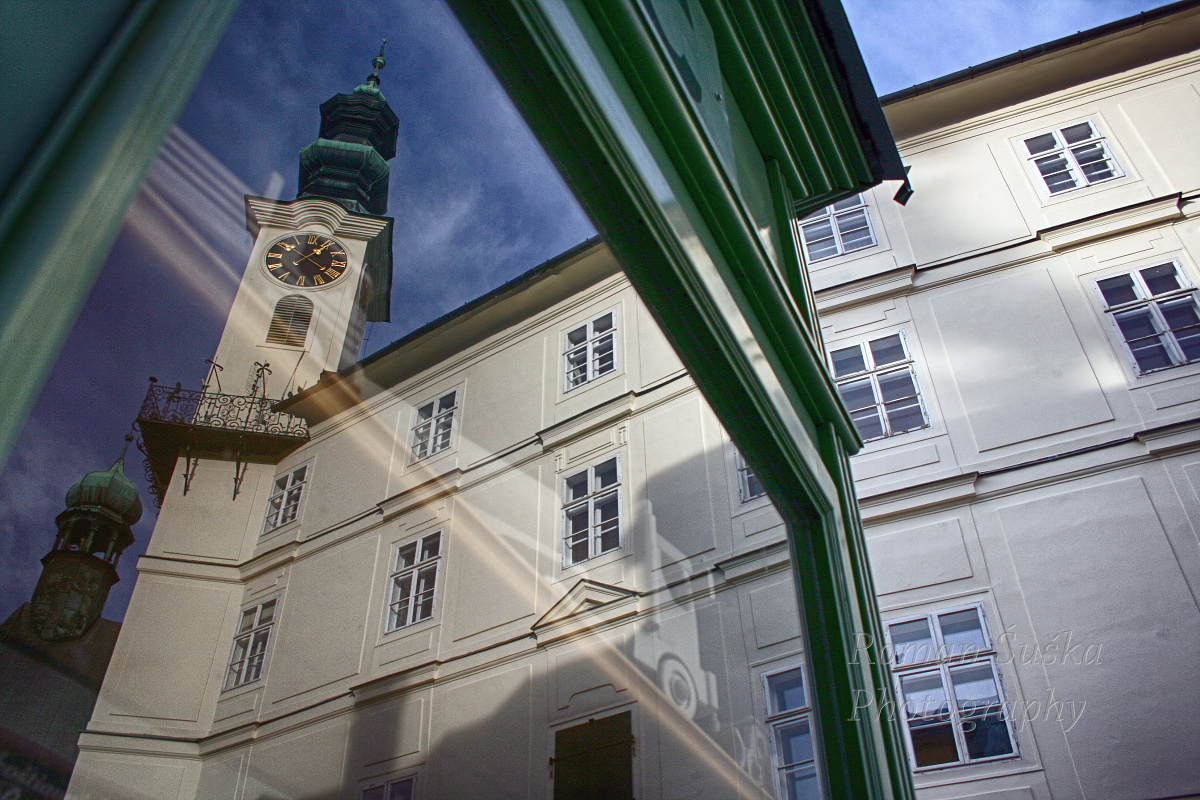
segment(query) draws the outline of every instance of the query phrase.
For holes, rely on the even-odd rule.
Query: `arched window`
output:
[[[282,298],[277,304],[265,340],[270,343],[298,346],[304,345],[308,328],[313,312],[313,303],[308,299],[297,294]]]

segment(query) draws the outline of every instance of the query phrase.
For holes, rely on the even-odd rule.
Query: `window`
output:
[[[787,800],[818,800],[822,795],[817,776],[810,710],[806,697],[802,668],[796,667],[765,676],[767,714],[766,721],[771,731],[772,745],[772,759],[775,769],[778,796]]]
[[[804,217],[800,222],[801,236],[808,261],[812,262],[874,246],[876,242],[871,227],[869,214],[863,194],[858,194]]]
[[[988,635],[980,606],[970,606],[888,623],[889,656],[896,679],[914,769],[936,768],[1014,756],[1016,752],[1010,724],[1005,711],[1006,701],[995,669],[994,646]]]
[[[611,311],[586,324],[565,333],[564,366],[564,391],[569,391],[616,369],[616,335],[615,312]]]
[[[1024,144],[1030,162],[1044,181],[1049,194],[1053,195],[1119,177],[1124,174],[1109,149],[1104,138],[1089,120],[1025,139]]]
[[[765,489],[753,470],[746,462],[742,454],[735,447],[734,452],[738,484],[739,502],[744,504],[766,495]]]
[[[267,343],[301,346],[305,344],[308,329],[313,311],[312,301],[302,296],[292,295],[283,298],[278,302],[271,320],[266,338]]]
[[[563,481],[564,567],[576,564],[620,548],[620,489],[617,457],[613,457],[597,465],[565,477]]]
[[[441,532],[428,535],[416,541],[397,547],[392,567],[386,626],[386,633],[432,617],[441,551]]]
[[[1097,285],[1109,313],[1140,373],[1143,373],[1200,360],[1200,315],[1197,308],[1197,290],[1188,283],[1175,263],[1170,262],[1099,280]]]
[[[227,690],[256,681],[261,677],[272,626],[274,621],[277,599],[271,599],[257,606],[243,610],[235,638],[225,682],[224,689]]]
[[[450,448],[454,418],[457,408],[457,391],[451,391],[434,400],[417,408],[411,439],[411,461],[414,462]]]
[[[297,518],[300,504],[305,490],[309,467],[307,465],[298,468],[276,479],[269,502],[263,533],[269,532],[290,522]]]
[[[412,800],[414,792],[415,777],[409,777],[403,779],[392,781],[376,786],[365,788],[362,793],[361,800]]]
[[[928,423],[922,406],[913,368],[903,335],[897,333],[860,344],[831,351],[830,358],[838,392],[863,440],[870,441],[925,427]]]

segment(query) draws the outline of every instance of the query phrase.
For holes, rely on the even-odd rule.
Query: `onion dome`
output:
[[[124,452],[108,470],[89,473],[67,491],[65,502],[68,510],[97,510],[105,512],[130,527],[140,519],[143,509],[136,487],[123,473]]]
[[[374,72],[350,94],[338,94],[320,106],[321,122],[318,140],[300,152],[299,197],[319,197],[333,201],[356,213],[380,215],[386,214],[390,171],[387,161],[395,157],[399,120],[379,89],[379,71],[385,64],[382,46],[379,55],[372,60]]]

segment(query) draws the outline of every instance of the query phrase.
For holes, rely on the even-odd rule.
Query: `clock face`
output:
[[[319,234],[307,233],[297,233],[283,238],[273,244],[266,253],[266,265],[271,275],[281,282],[291,286],[311,288],[330,284],[338,279],[347,269],[347,255],[344,247],[331,238]]]

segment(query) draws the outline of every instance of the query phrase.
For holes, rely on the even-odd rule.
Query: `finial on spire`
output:
[[[384,52],[387,41],[385,38],[382,42],[379,53],[371,62],[375,70],[368,76],[367,81],[371,86],[377,87],[380,82],[379,71],[385,66],[386,62],[384,58]]]

